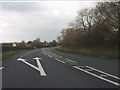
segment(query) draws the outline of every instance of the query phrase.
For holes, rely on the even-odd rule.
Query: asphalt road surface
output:
[[[70,54],[56,51],[54,48],[41,48],[43,49],[38,49],[26,51],[20,53],[2,62],[2,67],[0,67],[0,70],[2,70],[2,88],[118,88],[120,85],[118,82],[120,79],[118,76],[118,60],[111,59],[107,59],[102,57],[95,57],[80,55]]]

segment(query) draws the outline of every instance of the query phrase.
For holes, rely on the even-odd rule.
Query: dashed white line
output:
[[[60,60],[56,58],[54,59],[62,63],[66,63],[65,62]]]
[[[42,52],[44,55],[46,54],[42,51]]]
[[[107,77],[107,75],[101,75],[99,76],[106,77]]]
[[[103,80],[113,84],[117,86],[120,86],[120,84],[116,82],[110,80],[102,77],[90,72],[80,68],[76,66],[72,66],[75,68],[79,70],[87,73],[93,76]]]
[[[48,57],[52,58],[52,56],[48,55]]]
[[[99,70],[91,67],[90,66],[86,66],[86,67],[99,72],[107,75],[120,80],[120,78],[110,74]]]
[[[46,55],[48,54],[43,53]]]
[[[43,50],[42,53],[44,54]]]
[[[71,62],[78,63],[75,61],[71,60],[67,58],[65,59]]]
[[[58,57],[62,58],[62,56],[58,55]]]

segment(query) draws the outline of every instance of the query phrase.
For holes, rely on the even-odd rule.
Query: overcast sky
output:
[[[89,1],[84,1],[86,2],[80,1],[40,1],[38,2],[1,2],[0,5],[1,6],[0,9],[1,14],[0,15],[0,42],[15,42],[25,40],[25,41],[32,40],[37,39],[35,38],[40,38],[42,42],[43,41],[45,40],[47,41],[51,41],[56,39],[62,29],[67,27],[71,21],[72,22],[75,18],[76,14],[77,11],[82,9],[85,8],[91,8],[95,6],[95,2]]]

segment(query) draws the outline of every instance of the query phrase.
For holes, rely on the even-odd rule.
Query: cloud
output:
[[[39,37],[43,40],[49,40],[49,41],[53,39],[56,39],[57,33],[59,33],[61,29],[65,27],[66,25],[67,27],[67,23],[65,23],[70,21],[66,19],[66,16],[59,15],[58,17],[58,15],[54,15],[49,12],[48,14],[48,12],[42,13],[35,12],[33,13],[18,13],[14,12],[8,13],[10,12],[5,12],[5,14],[3,18],[4,18],[4,24],[2,28],[3,32],[2,30],[2,35],[3,35],[2,39],[6,39],[7,37],[7,40],[11,39],[15,41],[18,39],[19,40],[29,40],[34,39],[38,37]],[[10,37],[15,37],[13,38]]]
[[[2,6],[3,6],[2,13],[4,13],[0,17],[2,21],[0,21],[1,28],[0,35],[1,42],[16,41],[26,40],[24,41],[32,40],[38,37],[43,41],[44,40],[50,41],[56,39],[58,34],[59,34],[62,29],[68,26],[69,23],[73,21],[76,15],[76,11],[77,11],[80,9],[85,7],[85,5],[88,7],[90,7],[87,3],[83,2],[71,1],[67,2],[63,1],[46,1],[42,2],[15,2],[3,3]],[[95,4],[91,2],[91,6],[92,6]]]
[[[37,2],[4,2],[3,1],[2,6],[3,11],[9,11],[22,12],[22,13],[25,12],[37,11],[41,11],[43,9],[40,5],[39,6]]]

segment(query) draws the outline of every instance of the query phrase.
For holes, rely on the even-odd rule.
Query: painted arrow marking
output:
[[[1,70],[5,67],[0,67],[0,71]]]
[[[40,71],[41,76],[46,76],[46,74],[39,60],[43,59],[41,58],[35,57],[37,58],[32,58],[36,60]]]
[[[37,57],[37,58],[33,58],[36,59],[38,65],[38,67],[35,66],[27,62],[26,62],[26,59],[20,58],[17,59],[17,61],[21,61],[23,62],[29,66],[37,70],[40,72],[41,76],[46,76],[45,71],[43,70],[42,65],[40,64],[39,59],[42,59]],[[39,67],[39,68],[38,68]]]

